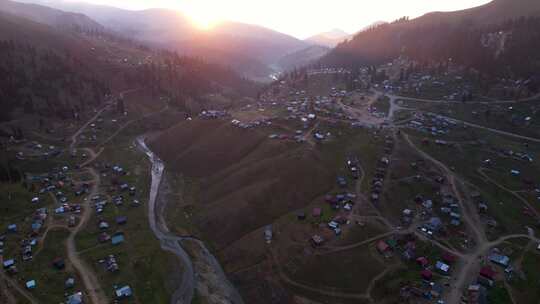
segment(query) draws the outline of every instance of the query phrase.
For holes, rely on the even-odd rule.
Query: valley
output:
[[[375,23],[351,35],[336,29],[303,40],[257,25],[226,21],[202,33],[180,12],[170,9],[129,10],[86,3],[55,1],[5,2],[0,3],[0,72],[7,76],[0,79],[0,190],[0,303],[14,303],[329,304],[371,303],[460,304],[464,303],[531,304],[540,302],[537,270],[540,264],[540,136],[538,125],[540,102],[537,45],[539,6],[529,0],[516,0],[529,11],[503,0],[456,12],[431,13],[417,18]]]

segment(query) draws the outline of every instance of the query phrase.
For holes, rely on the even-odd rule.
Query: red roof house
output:
[[[377,249],[380,253],[384,253],[390,250],[390,247],[385,241],[381,240],[377,243]]]
[[[432,278],[432,272],[429,270],[426,269],[421,272],[421,277],[426,280],[431,280]]]
[[[495,280],[494,279],[497,274],[497,272],[493,270],[490,266],[485,266],[481,269],[480,274],[480,275],[491,280]]]
[[[416,262],[422,267],[426,267],[429,263],[427,259],[428,258],[422,257],[420,257],[416,259]]]

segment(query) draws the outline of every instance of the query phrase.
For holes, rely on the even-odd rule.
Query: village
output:
[[[301,227],[312,255],[318,256],[362,246],[371,247],[386,263],[406,266],[409,279],[397,288],[401,303],[500,303],[495,300],[506,286],[518,285],[530,273],[522,266],[524,255],[530,261],[540,248],[540,242],[534,234],[538,224],[537,185],[533,178],[535,169],[523,169],[534,162],[538,148],[535,142],[513,143],[511,139],[528,140],[513,134],[496,133],[492,136],[486,136],[491,130],[469,125],[461,119],[425,111],[409,102],[409,97],[389,99],[400,112],[411,112],[405,120],[395,116],[393,121],[388,119],[389,110],[381,105],[379,94],[365,89],[351,91],[329,87],[327,96],[312,96],[305,90],[288,90],[287,82],[282,80],[273,92],[262,97],[247,123],[238,118],[244,114],[230,113],[227,117],[233,125],[242,128],[271,128],[269,139],[290,141],[319,147],[339,140],[341,134],[330,131],[340,127],[363,129],[379,140],[380,153],[371,172],[366,172],[361,155],[348,155],[338,170],[334,190],[312,208],[294,212],[295,227]],[[291,236],[283,235],[288,225],[275,223],[265,227],[262,237],[270,247],[282,247]],[[359,230],[369,231],[372,217],[385,227],[380,235],[373,235],[353,245],[337,246]],[[289,284],[312,291],[307,279],[295,280],[301,266],[296,262],[287,263],[281,274]],[[457,174],[469,177],[472,173],[493,184],[486,189],[457,181]],[[454,153],[465,154],[473,150],[472,158],[461,164],[439,162]],[[522,206],[510,207],[513,219],[503,218],[501,212],[508,212],[507,202],[497,202],[497,195],[515,203],[523,202]],[[307,71],[308,78],[351,72],[324,70]],[[379,291],[375,288],[362,295],[371,300]],[[420,191],[399,196],[404,186]],[[417,156],[403,157],[404,147]],[[527,246],[519,245],[510,239],[522,239]],[[437,160],[428,155],[437,150]],[[363,115],[369,115],[375,119],[366,121]],[[385,87],[385,92],[397,92],[389,87]],[[380,280],[397,280],[391,276]],[[323,287],[319,294],[326,294]],[[495,195],[492,187],[498,188]]]
[[[412,73],[405,87],[398,87],[387,80],[374,80],[373,74],[396,72],[394,66],[408,66],[410,62],[403,61],[374,70],[366,68],[357,73],[342,69],[313,69],[305,72],[305,76],[279,80],[257,100],[233,109],[211,108],[192,116],[177,115],[174,119],[192,123],[199,121],[223,121],[236,132],[262,133],[266,141],[289,148],[318,153],[320,158],[330,160],[333,180],[324,194],[264,226],[258,236],[268,263],[277,265],[272,275],[289,285],[309,293],[328,296],[338,291],[342,298],[354,297],[368,302],[391,298],[402,303],[497,303],[497,296],[505,299],[515,293],[523,297],[532,291],[522,283],[532,275],[526,267],[539,264],[540,242],[535,235],[539,220],[540,192],[535,175],[540,148],[532,130],[523,135],[502,131],[493,132],[491,126],[479,127],[470,118],[450,109],[468,87],[458,87],[455,93],[442,101],[444,110],[436,109],[419,88],[436,79]],[[141,173],[148,169],[143,156],[134,143],[130,127],[151,116],[135,117],[118,102],[122,97],[107,96],[108,103],[75,126],[48,128],[44,135],[36,136],[28,130],[4,144],[7,150],[23,170],[20,187],[13,196],[3,196],[2,200],[13,201],[14,216],[3,217],[0,245],[3,276],[27,298],[75,304],[107,300],[137,302],[146,289],[137,278],[140,274],[132,265],[146,263],[143,271],[150,272],[157,266],[129,251],[134,246],[142,249],[145,237],[155,240],[146,224],[149,180]],[[521,108],[529,105],[507,101],[520,110],[500,113],[514,121],[518,112],[525,130],[535,128],[534,115]],[[341,274],[333,270],[335,255],[346,262],[339,266],[358,270],[353,274]],[[471,109],[466,110],[473,118],[480,116],[476,103],[469,101]],[[361,287],[343,283],[343,277],[364,282]],[[50,244],[49,238],[66,246],[61,250]],[[37,267],[49,269],[40,274]]]
[[[136,261],[135,256],[126,253],[127,242],[138,243],[149,241],[137,239],[144,236],[138,222],[146,217],[145,205],[148,185],[146,180],[134,172],[133,163],[121,157],[105,152],[106,144],[122,136],[120,132],[136,120],[110,102],[106,102],[102,109],[93,112],[89,121],[80,125],[48,130],[48,136],[36,137],[32,140],[11,138],[4,146],[26,170],[20,177],[22,186],[3,190],[7,213],[3,219],[0,246],[0,258],[3,268],[2,275],[21,292],[22,296],[34,304],[39,301],[75,304],[107,301],[111,298],[115,302],[132,299],[137,281],[136,276],[128,266]],[[128,138],[127,153],[144,158]],[[88,285],[97,286],[96,290],[88,291]],[[56,144],[44,144],[48,141]]]

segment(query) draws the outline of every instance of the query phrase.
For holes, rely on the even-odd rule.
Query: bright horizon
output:
[[[330,5],[327,1],[305,0],[280,0],[268,1],[246,0],[157,0],[153,1],[141,0],[83,0],[83,2],[113,6],[126,9],[138,10],[152,8],[167,8],[179,10],[193,20],[195,24],[201,28],[210,28],[221,21],[233,21],[259,25],[265,27],[303,39],[307,38],[313,35],[333,29],[341,29],[349,33],[353,33],[377,21],[392,21],[404,16],[414,18],[433,11],[454,11],[474,7],[490,2],[490,0],[389,0],[368,1],[364,0],[333,0]]]

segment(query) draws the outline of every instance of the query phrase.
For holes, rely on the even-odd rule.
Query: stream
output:
[[[181,245],[181,241],[188,240],[197,243],[200,249],[200,260],[199,262],[212,269],[212,277],[217,278],[213,283],[219,286],[213,286],[223,291],[222,300],[218,303],[243,304],[243,300],[232,284],[228,280],[221,266],[215,257],[211,253],[203,242],[193,237],[183,237],[174,235],[169,231],[165,221],[157,211],[164,207],[159,205],[167,202],[158,199],[159,190],[162,183],[165,166],[164,162],[146,146],[144,135],[136,138],[136,145],[148,158],[152,165],[151,170],[151,184],[148,205],[149,224],[156,237],[160,242],[161,248],[174,254],[180,259],[183,264],[183,271],[181,285],[173,294],[171,298],[171,304],[190,304],[194,296],[195,288],[197,282],[196,277],[194,262]],[[198,273],[197,278],[199,279],[202,275]]]

